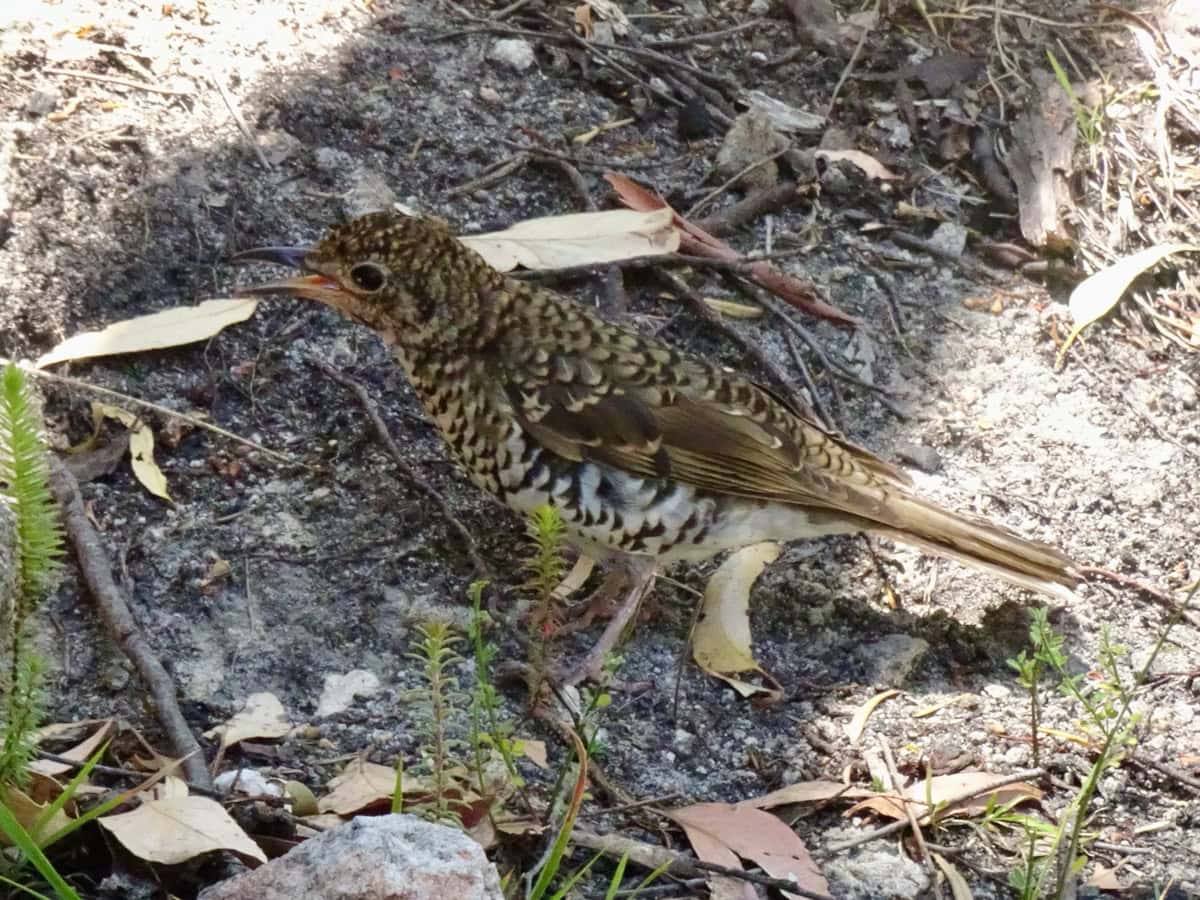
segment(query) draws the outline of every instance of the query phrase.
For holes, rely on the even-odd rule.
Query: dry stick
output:
[[[840,416],[835,417],[825,406],[819,395],[815,382],[793,334],[785,329],[783,336],[803,381],[810,395],[813,408],[827,429],[835,434],[844,433],[846,429],[844,409],[841,404],[841,398],[835,383],[831,379],[831,396]]]
[[[61,510],[67,536],[74,550],[83,577],[111,638],[134,665],[150,693],[160,723],[171,746],[172,755],[183,758],[182,767],[189,781],[211,790],[212,783],[201,748],[183,716],[177,702],[174,683],[138,627],[122,591],[113,578],[112,565],[95,528],[87,517],[76,478],[55,458],[51,463],[50,488]]]
[[[1082,575],[1094,575],[1102,577],[1121,585],[1143,592],[1174,612],[1179,612],[1179,605],[1176,599],[1155,587],[1140,580],[1106,568],[1091,566],[1080,566],[1077,571]],[[1200,628],[1200,620],[1189,611],[1183,610],[1183,618],[1194,627]]]
[[[845,82],[849,77],[856,65],[870,30],[865,26],[847,64],[843,70],[832,92],[826,114],[827,119],[832,116],[838,96]],[[878,18],[879,2],[876,0],[874,7],[874,15]]]
[[[395,465],[412,486],[434,502],[443,518],[458,535],[466,550],[478,577],[494,581],[494,575],[479,554],[474,540],[469,531],[453,513],[444,497],[419,476],[403,457],[375,403],[363,385],[323,360],[309,356],[305,361],[339,384],[353,392],[370,420],[378,437],[392,457]]]
[[[749,173],[773,161],[788,152],[790,146],[753,162],[745,167],[715,189],[704,196],[682,215],[684,219],[693,219],[695,215],[712,201],[731,188]]]
[[[89,391],[151,410],[164,416],[186,422],[194,427],[204,429],[271,457],[285,464],[296,465],[298,461],[282,453],[272,450],[204,420],[168,408],[155,403],[128,395],[81,380],[25,365],[20,365],[25,374]],[[0,364],[7,363],[6,359],[0,358]]]
[[[619,858],[624,855],[642,867],[654,869],[669,861],[668,874],[686,877],[702,877],[707,873],[716,874],[767,887],[772,887],[809,900],[834,900],[829,895],[807,890],[789,879],[781,879],[707,862],[683,855],[636,840],[615,835],[604,835],[578,828],[573,828],[570,839],[571,844]]]
[[[892,787],[900,797],[900,802],[912,831],[920,854],[921,860],[930,878],[931,884],[937,884],[937,874],[917,818],[908,799],[903,796],[900,777],[891,748],[885,739],[881,737],[879,743],[892,783]]]
[[[683,47],[688,45],[721,39],[731,35],[756,28],[766,21],[762,18],[757,18],[749,22],[715,31],[701,33],[681,38],[645,42],[645,47],[654,50]]]
[[[170,96],[192,96],[191,92],[167,88],[120,77],[91,73],[72,69],[48,67],[41,70],[47,74],[76,77],[85,80],[115,85]]]
[[[451,198],[470,193],[476,190],[486,188],[501,181],[509,175],[523,167],[530,159],[529,153],[521,151],[496,164],[479,177],[451,188],[444,193],[447,198]]]
[[[253,151],[261,166],[267,171],[271,171],[273,167],[256,141],[235,100],[228,92],[219,73],[210,69],[209,79],[216,89],[244,139]]]
[[[100,764],[96,764],[90,767],[90,771],[96,774],[130,778],[142,782],[147,778],[147,772]],[[77,771],[88,765],[87,760],[76,760],[66,756],[39,750],[37,757],[71,767],[72,771]],[[192,782],[185,782],[190,792],[220,800],[224,799],[226,795],[213,789],[211,785],[206,787]],[[266,797],[254,798],[269,801],[278,800],[282,806],[282,798]]]
[[[1014,783],[1042,778],[1046,775],[1046,769],[1039,768],[1019,771],[1000,778],[986,786],[965,791],[947,798],[939,804],[943,809],[966,801]],[[832,845],[813,855],[824,857],[830,856],[903,830],[909,826],[908,820],[899,820],[857,836],[849,840]],[[931,813],[921,816],[921,821],[929,821]]]
[[[718,237],[723,237],[739,227],[785,207],[798,197],[798,184],[792,181],[786,181],[771,187],[751,193],[730,207],[721,212],[694,223],[700,228]]]
[[[1200,779],[1193,778],[1186,773],[1174,767],[1155,759],[1134,753],[1129,756],[1130,761],[1137,765],[1150,768],[1178,782],[1188,788],[1194,793],[1200,794]]]

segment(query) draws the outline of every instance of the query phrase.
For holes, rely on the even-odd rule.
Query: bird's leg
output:
[[[628,568],[620,565],[614,565],[605,573],[601,583],[587,598],[573,605],[566,611],[570,619],[558,628],[557,634],[567,634],[586,629],[598,618],[608,618],[616,612],[620,599],[624,595],[631,580]]]
[[[562,680],[565,685],[575,685],[587,679],[599,679],[605,659],[616,647],[628,626],[635,618],[642,601],[653,585],[656,565],[653,558],[638,558],[627,559],[623,565],[619,564],[606,578],[600,589],[608,585],[611,578],[618,573],[622,576],[621,580],[627,588],[604,631],[596,643],[570,672]]]

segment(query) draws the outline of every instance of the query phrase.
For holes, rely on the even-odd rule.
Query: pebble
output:
[[[533,67],[535,60],[534,49],[530,43],[520,38],[498,40],[487,53],[487,60],[507,67],[519,72],[524,72]]]
[[[983,689],[983,693],[987,696],[993,699],[1003,699],[1009,697],[1012,693],[1011,688],[1001,684],[996,683],[987,685]]]

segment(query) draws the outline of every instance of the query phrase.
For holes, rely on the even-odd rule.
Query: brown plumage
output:
[[[560,509],[571,540],[590,555],[634,569],[639,587],[626,600],[634,609],[657,562],[699,558],[753,543],[861,531],[876,532],[998,575],[1021,586],[1064,597],[1077,581],[1064,554],[975,517],[955,513],[912,494],[907,476],[873,454],[830,435],[810,419],[749,379],[601,318],[553,291],[504,277],[435,220],[377,212],[335,229],[314,249],[266,248],[241,254],[239,260],[283,263],[304,269],[308,275],[249,288],[248,293],[281,292],[317,300],[372,328],[391,344],[427,410],[474,482],[520,513],[548,502]]]

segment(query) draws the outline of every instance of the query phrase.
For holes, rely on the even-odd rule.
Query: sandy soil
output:
[[[569,137],[637,110],[618,73],[580,65],[561,48],[539,46],[535,68],[521,75],[486,58],[496,35],[435,36],[468,25],[447,6],[320,3],[41,3],[0,18],[0,186],[0,355],[29,358],[83,328],[227,293],[235,280],[227,255],[254,244],[312,241],[330,224],[387,194],[473,232],[580,207],[578,198],[554,169],[530,165],[490,188],[451,198],[447,193],[532,138],[571,153]],[[453,533],[394,469],[352,397],[308,361],[330,360],[369,388],[413,467],[445,496],[502,580],[518,584],[521,524],[476,492],[451,465],[402,376],[375,337],[325,311],[278,299],[205,345],[70,366],[71,376],[193,414],[294,458],[288,466],[193,429],[159,451],[176,504],[148,497],[124,466],[83,486],[144,630],[169,666],[197,733],[227,718],[250,692],[276,692],[296,722],[315,722],[321,740],[287,740],[272,764],[319,788],[337,769],[319,761],[361,750],[386,763],[418,742],[404,697],[419,682],[408,652],[413,626],[434,611],[461,611],[472,570]],[[884,153],[905,186],[852,185],[773,217],[773,246],[808,248],[785,263],[868,324],[856,334],[806,319],[826,351],[849,359],[867,381],[892,393],[906,419],[888,413],[875,393],[843,385],[850,437],[886,456],[918,454],[932,472],[913,471],[927,493],[1063,547],[1078,560],[1175,591],[1200,577],[1196,536],[1200,531],[1200,357],[1146,336],[1132,319],[1090,329],[1058,373],[1050,320],[1064,321],[1065,292],[997,271],[991,277],[894,246],[859,225],[889,218],[900,198],[977,219],[952,193],[976,189],[911,146]],[[1030,765],[1028,701],[1004,661],[1024,645],[1030,596],[987,577],[884,545],[877,566],[861,540],[846,537],[791,546],[754,591],[755,651],[786,691],[783,703],[761,710],[685,665],[676,710],[673,691],[691,615],[688,594],[662,583],[656,617],[628,643],[620,676],[655,688],[618,699],[606,716],[601,766],[635,796],[736,801],[802,778],[851,776],[868,784],[864,755],[887,739],[907,775],[975,766],[1000,774]],[[1092,853],[1143,897],[1172,883],[1188,897],[1200,892],[1200,835],[1195,788],[1131,762],[1106,776],[1090,827],[1109,848]],[[71,573],[45,611],[55,719],[118,715],[155,734],[139,683],[109,641]],[[598,172],[606,165],[650,183],[683,209],[700,196],[720,140],[680,141],[673,110],[654,102],[633,124],[602,134],[580,151],[593,197],[612,205]],[[1175,628],[1140,699],[1139,753],[1198,777],[1200,631],[1186,623]],[[692,54],[699,64],[800,107],[822,109],[846,61],[813,51],[782,67],[761,64],[797,43],[781,10],[759,27]],[[1078,672],[1095,672],[1104,628],[1136,664],[1152,649],[1168,614],[1143,593],[1097,579],[1051,614]],[[924,871],[887,840],[823,862],[836,897],[929,896]],[[626,278],[635,323],[741,366],[738,353],[636,274]],[[1015,840],[950,827],[938,840],[966,848],[963,866],[977,897],[1002,896]],[[648,39],[737,25],[751,14],[698,1],[626,10],[676,15],[634,20]],[[1068,739],[1048,738],[1046,813],[1062,810],[1091,758]],[[44,382],[49,429],[60,447],[90,433],[89,394]],[[326,676],[355,669],[374,671],[384,688],[332,718],[314,718]],[[841,113],[860,135],[891,93],[884,83],[848,81]],[[844,839],[854,826],[831,807],[795,823],[812,850]],[[734,322],[792,375],[797,371],[774,318]],[[850,745],[843,728],[862,701],[890,685],[904,691],[876,711],[859,746]],[[897,30],[870,69],[895,68],[923,41],[918,21],[907,38]],[[1045,723],[1067,735],[1082,729],[1075,705],[1049,697]],[[1128,33],[1114,30],[1098,45],[1121,75]],[[744,252],[765,247],[761,219],[730,238]],[[561,284],[589,304],[604,294],[599,279]],[[715,276],[692,278],[705,294],[740,300]],[[159,87],[158,92],[54,71],[65,68]],[[711,566],[670,573],[699,588]],[[899,300],[902,339],[889,319],[889,294]],[[206,579],[214,560],[230,562],[226,578]],[[958,701],[925,718],[913,713],[956,696]],[[879,566],[887,571],[898,608],[888,605]],[[999,220],[994,235],[1014,240],[1012,220]],[[564,642],[563,651],[584,648],[594,632]],[[507,697],[519,717],[522,693]]]

